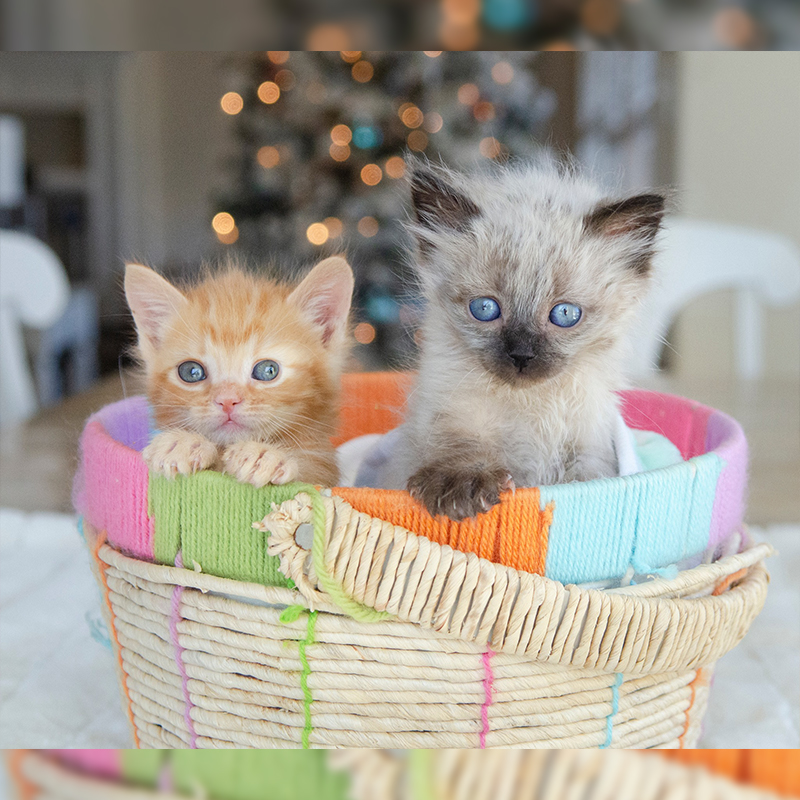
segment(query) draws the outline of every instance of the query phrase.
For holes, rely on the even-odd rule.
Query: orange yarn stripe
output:
[[[730,587],[733,583],[738,581],[744,577],[747,573],[747,569],[744,568],[726,577],[716,586],[712,592],[712,596],[719,596]]]
[[[699,682],[705,678],[702,669],[698,669],[694,678],[689,685],[691,693],[690,699],[690,703],[685,713],[687,715],[683,732],[679,738],[679,745],[680,749],[684,749],[684,741],[690,725],[690,715],[696,699],[696,688]]]
[[[474,554],[490,561],[535,574],[544,575],[549,527],[552,521],[553,507],[550,503],[543,511],[540,507],[539,489],[519,489],[514,493],[505,493],[496,507],[476,518],[455,522],[443,516],[432,517],[422,505],[405,492],[357,488],[339,488],[332,491],[359,511],[384,520],[426,537],[436,543]]]
[[[34,800],[38,792],[37,787],[30,783],[26,777],[22,774],[22,762],[26,755],[31,751],[27,749],[14,749],[7,751],[7,765],[9,774],[16,785],[19,800]]]
[[[110,592],[105,572],[108,566],[99,558],[99,550],[107,539],[107,531],[98,531],[95,536],[96,542],[93,546],[92,550],[104,588],[104,595],[109,613],[111,633],[116,649],[123,689],[128,702],[127,710],[136,748],[140,748],[140,743],[132,709],[132,703],[127,684],[127,678],[121,654],[121,647],[117,635],[115,623],[115,617],[110,600]]]
[[[725,776],[737,782],[752,785],[790,797],[800,798],[800,761],[795,750],[769,750],[719,749],[717,750],[685,750],[669,751],[663,750],[653,751],[664,757],[689,765],[703,766],[714,772]]]

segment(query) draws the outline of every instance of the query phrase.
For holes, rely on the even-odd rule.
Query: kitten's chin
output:
[[[520,369],[512,364],[499,364],[495,363],[490,366],[488,370],[493,377],[497,379],[506,386],[522,390],[546,383],[564,371],[558,367],[537,365]]]

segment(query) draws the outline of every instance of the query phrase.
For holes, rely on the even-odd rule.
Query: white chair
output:
[[[656,284],[644,312],[634,355],[633,373],[641,376],[651,372],[656,367],[666,334],[679,312],[695,298],[714,291],[729,289],[737,290],[737,311],[735,322],[736,371],[739,378],[751,380],[761,377],[763,366],[762,304],[785,307],[800,299],[800,250],[789,238],[773,233],[741,226],[673,218],[665,226],[659,252],[654,261]]]
[[[0,230],[0,427],[25,420],[36,411],[38,404],[22,333],[22,325],[46,330],[57,321],[67,307],[70,291],[66,273],[59,259],[50,248],[30,235],[14,231]]]

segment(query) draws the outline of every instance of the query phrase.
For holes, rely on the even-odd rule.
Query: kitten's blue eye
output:
[[[187,383],[195,383],[206,379],[207,375],[202,365],[194,361],[188,361],[181,363],[178,367],[178,372],[180,379]]]
[[[262,381],[271,381],[278,377],[280,369],[279,364],[272,360],[262,360],[255,365],[252,371],[252,377],[257,380]]]
[[[469,309],[474,318],[480,321],[491,321],[500,317],[501,311],[499,304],[494,299],[486,297],[473,299],[469,304]]]
[[[574,326],[581,319],[582,311],[580,307],[569,303],[559,303],[550,312],[549,318],[552,323],[560,327],[566,328]]]

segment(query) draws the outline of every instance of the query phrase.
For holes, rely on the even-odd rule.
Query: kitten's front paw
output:
[[[167,430],[156,435],[142,453],[149,470],[165,477],[172,478],[179,474],[184,475],[210,468],[214,465],[218,454],[216,445],[198,434],[182,430]]]
[[[478,465],[449,465],[437,463],[420,468],[409,480],[407,488],[411,495],[422,503],[432,515],[443,514],[456,521],[475,516],[479,513],[488,511],[499,502],[499,496],[502,491],[514,489],[514,482],[508,471],[502,468],[482,468]]]
[[[269,484],[284,484],[297,479],[298,473],[297,461],[286,453],[270,445],[253,441],[246,441],[233,444],[225,449],[222,459],[225,472],[231,475],[241,482],[249,483],[259,488]]]

